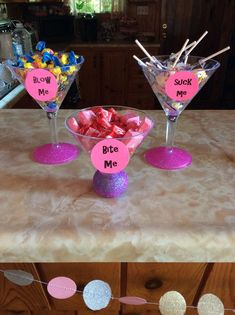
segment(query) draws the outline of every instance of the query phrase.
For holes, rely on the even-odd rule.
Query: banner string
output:
[[[32,282],[30,283],[35,282],[48,286],[48,282],[43,281],[36,279],[29,278],[25,276],[21,275],[18,275],[7,270],[4,270],[0,269],[0,273],[1,271],[3,274],[7,271],[8,274],[12,274],[14,277],[23,279],[28,280],[29,280]],[[79,294],[83,293],[83,291],[67,287],[55,285],[49,285],[52,287],[59,289],[69,290]],[[157,302],[153,302],[147,301],[143,298],[146,302],[141,305],[146,305],[146,304],[150,305],[154,305],[159,306],[159,303]],[[186,308],[194,309],[198,309],[198,307],[196,306],[191,305],[187,305]],[[235,313],[235,309],[231,308],[224,308],[224,311],[230,311]],[[114,300],[118,300],[121,298],[112,296],[111,299]],[[207,302],[206,305],[209,305]],[[137,307],[139,306],[137,305],[136,305]],[[137,297],[140,298],[142,297]]]

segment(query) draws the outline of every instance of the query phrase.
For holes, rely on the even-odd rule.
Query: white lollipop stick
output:
[[[156,63],[162,67],[164,66],[158,61],[156,57],[150,55],[140,42],[137,40],[135,40],[135,42],[141,49],[150,60],[151,62],[156,64]]]
[[[180,51],[179,52],[179,53],[172,67],[173,69],[175,67],[182,54],[185,49],[186,45],[187,46],[189,39],[187,39],[184,44]]]
[[[155,60],[147,51],[137,39],[136,38],[135,42],[145,54],[150,60],[150,61],[154,63],[155,61]]]
[[[163,70],[163,68],[167,68],[166,67],[157,63],[158,64],[154,64],[152,63],[146,62],[146,65],[152,68]]]
[[[133,55],[133,58],[138,61],[138,63],[145,67],[147,67],[147,65],[140,59],[135,55]]]
[[[186,56],[188,56],[191,52],[199,43],[208,33],[208,31],[205,31],[200,38],[196,41],[195,45],[192,46],[190,50],[186,53]]]
[[[195,40],[194,42],[193,42],[190,44],[186,46],[184,50],[186,50],[193,46],[196,42]],[[178,52],[170,56],[170,58],[176,58],[180,51],[178,51]]]
[[[230,46],[227,46],[227,47],[221,50],[220,50],[217,52],[201,60],[200,61],[201,64],[214,57],[230,49]]]

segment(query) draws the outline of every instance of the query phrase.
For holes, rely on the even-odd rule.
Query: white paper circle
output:
[[[200,298],[197,306],[198,308],[198,314],[201,315],[223,315],[224,313],[224,306],[220,299],[215,295],[213,294],[205,294]]]
[[[185,313],[186,309],[186,303],[184,298],[179,292],[175,291],[167,291],[160,299],[159,304],[159,308],[162,315],[182,315]]]
[[[83,292],[83,298],[85,303],[88,308],[94,311],[99,310],[106,308],[109,303],[111,299],[112,294],[110,286],[107,283],[100,280],[93,280],[86,285]]]
[[[10,281],[18,285],[22,286],[26,286],[31,284],[34,280],[34,279],[33,275],[27,272],[20,270],[5,270],[4,272],[4,276]]]

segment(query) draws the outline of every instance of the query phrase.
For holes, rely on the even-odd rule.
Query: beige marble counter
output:
[[[148,148],[164,143],[165,125],[165,118],[162,111],[152,112],[157,120],[157,124],[138,152],[131,160],[126,170],[129,175],[129,188],[126,194],[118,199],[106,199],[98,197],[92,190],[91,181],[94,171],[86,154],[82,153],[78,159],[69,164],[60,166],[42,166],[31,161],[30,152],[35,146],[47,142],[49,136],[45,114],[40,110],[22,110],[5,109],[0,112],[0,261],[49,261],[210,261],[235,261],[235,111],[195,111],[185,110],[180,118],[176,133],[176,144],[189,150],[193,156],[193,165],[185,170],[175,171],[158,170],[146,164],[143,159],[143,152]],[[60,140],[74,141],[63,126],[64,118],[70,111],[60,110],[58,120],[59,134]]]

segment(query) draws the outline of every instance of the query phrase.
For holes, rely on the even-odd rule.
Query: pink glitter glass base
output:
[[[67,163],[75,159],[76,159],[80,152],[80,150],[74,145],[67,143],[58,143],[57,145],[53,144],[46,144],[36,148],[33,152],[33,160],[41,164],[48,164],[52,165],[61,164]]]
[[[192,158],[190,154],[186,151],[182,149],[174,147],[171,152],[167,147],[159,147],[157,148],[153,148],[149,150],[145,153],[145,159],[148,163],[157,168],[168,170],[173,170],[185,168],[191,164],[192,162]]]

